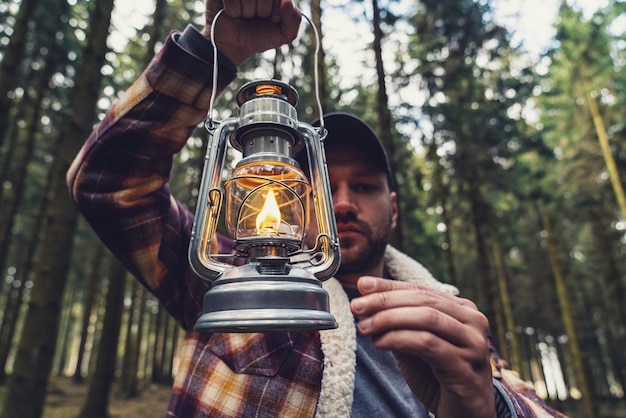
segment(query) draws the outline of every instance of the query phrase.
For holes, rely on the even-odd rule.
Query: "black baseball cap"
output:
[[[373,168],[386,174],[387,180],[391,189],[393,185],[393,176],[387,155],[382,143],[370,126],[360,119],[352,114],[341,112],[335,112],[324,115],[323,119],[324,123],[324,127],[328,132],[324,141],[326,152],[334,145],[346,145],[352,147],[358,147],[369,157],[374,164]],[[301,164],[307,160],[305,151],[301,151],[295,157]],[[313,122],[313,126],[320,126],[320,120]]]

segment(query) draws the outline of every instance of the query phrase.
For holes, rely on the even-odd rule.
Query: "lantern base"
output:
[[[288,331],[299,332],[332,329],[338,327],[335,319],[329,311],[329,298],[327,292],[323,289],[319,280],[305,270],[291,267],[287,275],[274,275],[262,274],[257,271],[255,264],[252,263],[230,269],[218,277],[204,296],[203,312],[193,327],[196,332],[284,332]]]
[[[199,332],[253,333],[262,332],[303,332],[338,328],[337,324],[332,314],[309,310],[269,309],[258,309],[254,310],[247,310],[225,311],[217,313],[205,313],[197,321],[194,327],[194,331]]]

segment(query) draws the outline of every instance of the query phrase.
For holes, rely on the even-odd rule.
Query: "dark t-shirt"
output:
[[[370,337],[365,337],[357,333],[356,370],[356,378],[351,416],[368,418],[385,417],[391,417],[406,418],[410,417],[421,418],[428,418],[428,411],[410,390],[403,377],[392,353],[388,351],[378,350],[372,346]],[[358,290],[351,288],[345,288],[350,300],[359,296]]]

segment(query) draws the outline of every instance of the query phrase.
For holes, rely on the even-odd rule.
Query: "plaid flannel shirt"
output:
[[[203,296],[209,286],[192,271],[186,258],[193,220],[191,212],[171,196],[167,184],[174,154],[181,150],[192,131],[206,116],[210,98],[212,64],[181,47],[177,40],[179,34],[171,32],[161,50],[143,74],[113,106],[92,133],[70,168],[67,178],[71,196],[99,236],[111,250],[156,297],[186,332],[167,413],[167,417],[284,417],[349,416],[354,378],[353,348],[339,337],[335,343],[344,353],[334,365],[329,359],[331,350],[319,333],[225,334],[200,334],[192,331],[193,324],[201,312]],[[502,417],[559,417],[563,415],[548,409],[529,386],[501,367],[500,360],[492,349],[497,404]],[[222,57],[219,66],[218,90],[222,89],[236,77],[236,68]],[[323,377],[335,367],[335,374],[352,376],[352,384],[342,388],[322,386]],[[333,409],[333,404],[328,402],[323,407],[320,398],[334,399],[345,404],[343,409]],[[354,334],[354,326],[350,318],[342,327]],[[344,309],[352,318],[346,303]]]

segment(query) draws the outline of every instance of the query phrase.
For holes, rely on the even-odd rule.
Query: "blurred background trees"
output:
[[[626,175],[626,2],[609,0],[589,11],[563,0],[554,27],[556,36],[542,55],[532,55],[494,15],[495,2],[466,0],[321,1],[299,4],[321,30],[320,79],[324,111],[344,110],[357,114],[376,128],[387,146],[395,171],[402,217],[393,244],[423,262],[440,279],[456,285],[489,316],[498,350],[549,403],[575,417],[612,415],[612,406],[623,404],[626,381],[626,199],[623,194]],[[42,417],[49,380],[70,375],[74,384],[89,386],[80,417],[106,416],[110,391],[132,398],[153,384],[170,385],[181,333],[152,296],[143,291],[108,254],[68,201],[63,178],[69,162],[104,112],[139,75],[171,29],[183,29],[189,22],[202,26],[203,1],[145,0],[144,14],[125,14],[118,1],[102,0],[59,2],[48,0],[11,0],[0,3],[0,365],[0,381],[6,394],[1,408],[5,417]],[[299,118],[310,123],[318,115],[313,93],[313,32],[303,23],[301,35],[292,45],[253,58],[242,66],[239,79],[218,101],[219,117],[229,117],[235,109],[233,94],[242,83],[258,78],[278,77],[300,91]],[[172,191],[193,209],[203,156],[205,132],[199,128],[179,155],[172,173]],[[347,65],[339,65],[345,53],[360,57]],[[360,36],[368,41],[354,46],[349,37]],[[333,29],[342,18],[344,32]]]

